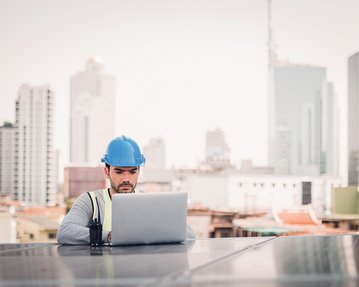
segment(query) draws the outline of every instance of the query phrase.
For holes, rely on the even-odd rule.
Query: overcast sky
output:
[[[86,61],[93,56],[102,56],[104,64],[104,72],[115,76],[117,84],[117,134],[127,134],[144,146],[151,137],[162,136],[167,148],[167,166],[191,167],[204,158],[206,132],[219,127],[224,131],[231,151],[233,164],[240,165],[241,159],[253,159],[254,164],[267,164],[267,0],[156,0],[0,0],[0,121],[14,121],[16,93],[21,84],[40,85],[49,84],[55,93],[56,108],[55,145],[60,151],[61,167],[69,161],[69,82],[72,75],[84,69]],[[333,82],[341,111],[341,172],[346,173],[346,146],[347,58],[359,50],[359,0],[272,0],[273,33],[279,58],[294,63],[316,65],[327,68],[328,80]]]

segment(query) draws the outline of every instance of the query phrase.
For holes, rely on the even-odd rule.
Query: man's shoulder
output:
[[[89,192],[82,192],[77,198],[75,202],[79,203],[80,202],[85,202],[83,201],[88,202],[86,201],[90,200],[88,193]]]
[[[87,202],[91,201],[90,194],[91,193],[92,193],[97,197],[102,197],[103,195],[102,190],[93,190],[95,191],[83,192],[78,196],[77,201],[83,201],[81,202],[85,201]]]
[[[83,193],[90,199],[88,200],[91,200],[90,196],[89,196],[91,192],[96,198],[103,200],[104,199],[104,189],[100,189],[98,190],[97,190],[86,192]],[[107,190],[107,189],[105,190],[106,192]]]

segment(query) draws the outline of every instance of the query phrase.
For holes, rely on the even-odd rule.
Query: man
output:
[[[136,142],[130,138],[125,136],[121,136],[112,140],[107,147],[106,153],[101,160],[105,165],[104,172],[106,177],[110,183],[110,188],[102,190],[97,190],[93,192],[81,194],[74,203],[70,210],[62,222],[58,230],[57,239],[60,244],[90,244],[89,228],[89,224],[94,215],[97,211],[97,202],[101,221],[103,226],[102,239],[103,243],[111,243],[111,235],[112,195],[118,193],[128,193],[137,192],[135,188],[136,186],[140,170],[140,166],[144,165],[145,159],[140,150]],[[187,227],[187,238],[194,238],[193,232],[190,227]]]

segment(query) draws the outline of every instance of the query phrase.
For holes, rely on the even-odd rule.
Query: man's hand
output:
[[[111,231],[110,231],[107,237],[107,242],[110,243],[111,243]]]

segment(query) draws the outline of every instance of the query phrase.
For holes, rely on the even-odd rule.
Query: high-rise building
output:
[[[359,52],[358,52],[348,58],[348,185],[358,185],[359,183],[358,177],[359,169],[359,106]]]
[[[5,122],[3,126],[0,127],[0,194],[6,194],[10,195],[14,189],[15,177],[14,179],[15,172],[14,174],[15,164],[15,148],[16,144],[15,140],[16,136],[16,132],[17,130],[13,123]]]
[[[94,58],[88,59],[86,70],[75,75],[71,79],[70,119],[70,162],[74,164],[82,164],[86,163],[92,165],[98,164],[106,148],[108,142],[115,137],[115,125],[116,121],[115,116],[116,99],[115,94],[115,79],[111,76],[102,73],[103,66],[99,58]]]
[[[165,169],[165,145],[163,140],[160,136],[155,138],[151,138],[149,142],[144,146],[143,150],[146,160],[146,169]]]
[[[36,87],[32,87],[28,85],[22,85],[19,90],[16,105],[16,124],[17,128],[15,166],[15,186],[12,195],[14,199],[19,200],[26,205],[52,206],[56,204],[56,163],[53,139],[54,135],[54,124],[53,120],[54,116],[54,95],[48,86]]]
[[[320,174],[328,174],[336,176],[339,174],[339,140],[338,142],[339,134],[339,110],[337,109],[336,96],[335,96],[333,84],[329,82],[323,84],[323,90],[321,104],[321,161]]]
[[[270,77],[269,124],[269,164],[274,167],[275,173],[283,174],[310,175],[328,174],[337,175],[338,154],[336,117],[337,117],[334,93],[332,84],[326,81],[326,69],[307,65],[278,65],[271,66]]]
[[[218,170],[227,168],[231,167],[230,161],[229,154],[230,149],[225,141],[225,137],[224,132],[218,128],[213,131],[208,131],[206,137],[206,156],[205,163],[212,167],[213,169]]]

